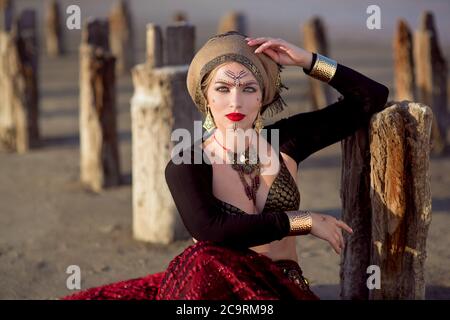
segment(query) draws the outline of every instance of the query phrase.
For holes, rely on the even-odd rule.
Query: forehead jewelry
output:
[[[243,70],[240,71],[238,75],[237,75],[231,71],[230,70],[226,70],[225,73],[226,75],[234,80],[234,85],[237,86],[241,86],[241,79],[247,75],[247,72]]]

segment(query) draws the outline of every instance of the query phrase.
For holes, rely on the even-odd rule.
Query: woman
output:
[[[300,198],[296,180],[298,164],[313,153],[350,135],[360,128],[367,126],[372,115],[384,108],[388,94],[388,88],[355,71],[319,54],[309,52],[281,39],[265,38],[247,38],[235,31],[212,37],[197,53],[189,68],[187,82],[189,92],[196,105],[205,116],[204,127],[211,134],[203,141],[198,141],[172,158],[165,168],[166,181],[183,222],[195,242],[172,260],[165,271],[76,293],[67,299],[319,299],[310,289],[307,280],[303,277],[296,252],[296,237],[309,233],[328,242],[339,255],[344,246],[342,231],[353,232],[347,224],[328,215],[299,210]],[[327,83],[339,91],[344,98],[320,110],[300,114],[283,119],[263,128],[262,116],[279,112],[285,107],[280,94],[283,87],[280,78],[281,68],[285,65],[299,66],[309,75]]]

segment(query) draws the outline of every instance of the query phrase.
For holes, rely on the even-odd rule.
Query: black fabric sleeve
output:
[[[343,95],[340,100],[321,109],[316,111],[301,113],[278,121],[271,125],[266,126],[269,143],[271,139],[270,129],[278,129],[279,143],[280,150],[293,158],[297,164],[315,152],[339,141],[353,134],[360,128],[367,126],[373,114],[382,110],[386,103],[389,92],[387,87],[344,65],[338,64],[337,69],[329,84]],[[303,69],[307,75],[311,70]]]
[[[261,214],[249,214],[235,215],[224,213],[215,207],[212,191],[212,166],[206,163],[198,164],[175,164],[171,158],[165,169],[165,175],[166,181],[180,215],[185,226],[192,236],[199,241],[204,241],[208,240],[236,247],[250,247],[264,244],[281,239],[288,235],[290,229],[289,218],[284,211]]]

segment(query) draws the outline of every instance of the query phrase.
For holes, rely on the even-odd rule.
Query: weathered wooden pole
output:
[[[218,34],[225,33],[231,31],[236,31],[241,33],[242,34],[247,34],[248,30],[248,26],[247,19],[246,15],[240,12],[234,11],[230,11],[222,17],[219,23],[218,30]]]
[[[173,15],[172,17],[172,21],[177,24],[188,23],[188,16],[186,12],[182,11],[176,11]]]
[[[13,0],[0,0],[0,31],[10,31],[12,27],[14,14],[14,7]]]
[[[46,23],[45,36],[46,44],[46,48],[48,56],[53,57],[60,56],[64,52],[63,43],[62,33],[63,27],[61,23],[60,10],[58,2],[55,0],[49,0],[47,8]]]
[[[108,35],[108,22],[100,20],[88,20],[84,26],[82,34],[82,42],[80,46],[80,156],[81,182],[88,188],[95,192],[100,192],[103,188],[120,184],[121,180],[116,119],[116,92],[115,59],[109,50]]]
[[[397,27],[393,43],[395,79],[396,97],[397,101],[407,100],[414,101],[416,100],[416,88],[414,68],[413,49],[413,41],[410,29],[405,20],[401,19],[397,22]]]
[[[426,256],[426,240],[431,219],[431,195],[429,165],[430,146],[430,135],[433,115],[430,108],[422,104],[405,101],[394,105],[375,115],[372,119],[370,134],[371,174],[371,183],[370,190],[372,210],[371,257],[370,264],[380,267],[381,277],[380,288],[369,290],[369,299],[425,299],[424,267]]]
[[[304,42],[304,46],[306,50],[328,56],[329,54],[329,48],[326,33],[325,25],[320,17],[313,17],[304,24],[303,28]],[[332,95],[329,86],[315,79],[310,78],[309,80],[312,106],[314,109],[318,109],[331,103]]]
[[[3,149],[23,153],[35,147],[39,146],[40,140],[38,116],[39,118],[38,101],[39,103],[38,85],[37,81],[38,77],[38,55],[36,25],[36,14],[34,10],[23,10],[16,22],[13,26],[11,32],[0,31],[0,143]]]
[[[172,66],[177,65],[185,65],[190,63],[194,55],[195,49],[195,27],[192,25],[185,24],[183,25],[172,25],[167,27],[166,31],[166,35],[164,43],[164,64]]]
[[[28,9],[21,12],[18,22],[19,42],[19,50],[22,61],[22,70],[25,80],[25,94],[26,108],[22,108],[26,110],[26,116],[18,118],[18,120],[23,119],[17,125],[17,152],[24,152],[39,145],[40,138],[39,127],[39,100],[38,77],[38,51],[39,53],[37,38],[38,38],[37,27],[37,18],[35,10]]]
[[[23,89],[24,78],[20,71],[21,67],[20,55],[19,55],[16,36],[0,30],[0,116],[0,148],[9,151],[16,151],[16,119],[14,110],[17,103],[24,104],[25,102],[21,94],[24,91],[19,89],[16,83],[22,83],[22,87]]]
[[[128,73],[131,67],[134,63],[134,50],[133,31],[131,15],[127,2],[123,0],[119,0],[113,7],[109,15],[110,31],[109,35],[110,41],[111,51],[116,58],[116,73],[121,75]]]
[[[446,132],[450,122],[450,115],[447,109],[447,75],[448,71],[447,67],[447,63],[440,48],[437,31],[435,27],[434,19],[432,13],[424,11],[419,29],[416,31],[414,39],[414,53],[416,68],[416,76],[418,95],[418,101],[431,107],[434,115],[432,130],[432,152],[435,154],[440,154],[444,151],[446,144]]]
[[[146,32],[146,63],[152,68],[157,68],[163,66],[163,39],[161,30],[159,26],[154,24],[148,24]]]
[[[171,152],[175,144],[170,138],[174,129],[188,130],[192,135],[195,109],[186,88],[187,64],[172,66],[162,66],[160,57],[164,47],[168,49],[161,40],[159,26],[149,25],[147,29],[147,49],[149,61],[143,64],[138,65],[131,71],[135,90],[131,102],[132,132],[133,228],[134,237],[139,240],[165,244],[181,239],[188,239],[189,235],[183,224],[174,204],[165,180],[164,169],[171,156]],[[174,38],[164,40],[169,43],[174,43],[180,35],[167,32],[167,36]],[[185,47],[190,48],[195,46],[194,42],[188,46],[185,42]],[[195,37],[188,37],[192,42]]]
[[[346,245],[345,245],[341,261],[340,270],[341,285],[340,292],[341,299],[362,300],[368,300],[368,289],[366,285],[367,274],[366,270],[370,260],[371,222],[370,181],[370,175],[369,134],[367,129],[361,129],[354,134],[343,140],[341,144],[342,156],[341,186],[340,193],[342,204],[342,220],[351,226],[354,232],[350,235],[343,233]]]

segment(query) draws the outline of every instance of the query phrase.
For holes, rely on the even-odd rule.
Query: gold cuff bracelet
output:
[[[312,224],[312,219],[310,211],[306,210],[307,211],[300,210],[298,211],[285,211],[288,216],[290,224],[290,231],[288,235],[289,236],[293,236],[309,234],[311,232]]]
[[[329,82],[333,77],[336,71],[337,67],[337,62],[334,60],[326,57],[322,55],[316,53],[317,56],[314,65],[309,74],[312,77],[325,82]]]

